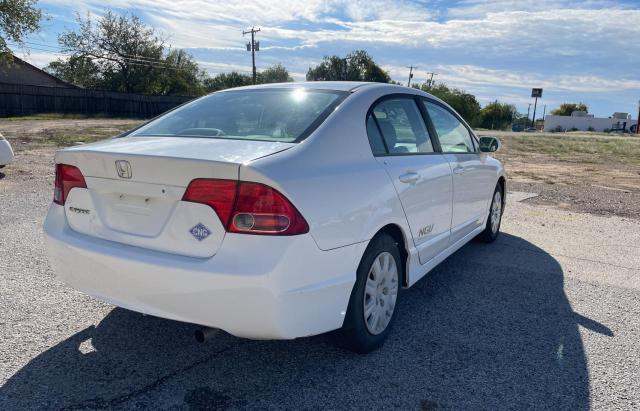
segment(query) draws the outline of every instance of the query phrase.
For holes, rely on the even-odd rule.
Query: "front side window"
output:
[[[425,100],[424,104],[436,130],[442,148],[442,152],[447,153],[458,153],[475,152],[475,148],[469,130],[450,112],[441,106]]]
[[[367,121],[367,129],[371,128],[370,124],[375,123],[378,131],[382,136],[388,154],[401,154],[432,153],[434,150],[426,127],[422,116],[414,100],[410,98],[392,98],[383,100],[374,107]],[[368,138],[372,139],[371,130]]]
[[[243,90],[219,92],[199,99],[160,117],[130,134],[132,136],[200,137],[257,140],[283,142],[298,142],[305,138],[324,120],[347,93],[336,91],[293,89],[265,89],[261,90]]]

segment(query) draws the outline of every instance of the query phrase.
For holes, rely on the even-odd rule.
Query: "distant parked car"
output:
[[[267,85],[221,91],[195,100],[148,123],[125,136],[98,143],[64,149],[56,153],[55,194],[44,227],[50,259],[58,275],[73,287],[113,304],[152,315],[218,328],[240,337],[264,339],[289,339],[339,330],[340,342],[357,352],[368,352],[383,344],[394,321],[403,288],[407,288],[477,235],[489,243],[498,236],[506,192],[505,172],[501,163],[490,155],[501,147],[494,137],[478,138],[464,120],[446,103],[417,89],[375,83],[315,82]]]
[[[4,167],[12,162],[14,157],[13,151],[11,146],[9,142],[0,134],[0,168],[4,168]]]
[[[536,132],[539,130],[533,127],[528,127],[530,128],[527,128],[523,131],[528,132]]]

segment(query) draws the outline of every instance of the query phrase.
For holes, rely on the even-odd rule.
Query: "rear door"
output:
[[[456,115],[444,106],[429,100],[423,100],[426,108],[435,130],[443,153],[450,165],[453,173],[453,211],[451,227],[451,243],[456,242],[477,228],[483,223],[486,212],[487,201],[490,196],[486,171],[479,151],[470,131]]]
[[[374,154],[390,176],[398,194],[405,212],[414,243],[419,252],[419,259],[422,264],[426,263],[448,246],[452,207],[452,179],[450,166],[446,158],[435,150],[433,142],[426,126],[422,111],[414,97],[409,95],[394,95],[377,102],[372,108],[367,118],[367,130]]]

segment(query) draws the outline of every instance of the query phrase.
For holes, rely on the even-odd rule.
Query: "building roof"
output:
[[[42,86],[49,86],[71,88],[80,88],[72,84],[64,81],[29,63],[13,55],[12,60],[8,65],[4,67],[10,69],[3,72],[3,67],[0,65],[0,82]],[[28,70],[32,75],[25,75],[18,70],[17,72],[14,68],[22,68]]]

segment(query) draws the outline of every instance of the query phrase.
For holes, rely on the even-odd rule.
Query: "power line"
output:
[[[118,55],[121,59],[126,61],[130,65],[158,68],[174,70],[188,70],[185,68],[173,66],[168,63],[165,63],[160,60],[155,60],[140,58],[122,57],[124,56]],[[29,49],[48,52],[52,52],[58,54],[69,57],[74,56],[71,53],[63,51],[58,51],[46,49],[35,47],[29,47]],[[84,57],[94,60],[109,60],[104,57],[88,56]],[[15,47],[21,47],[20,45],[11,43],[6,43],[9,45]],[[81,50],[73,50],[79,53],[84,52]]]
[[[112,53],[124,58],[134,59],[136,60],[152,62],[156,63],[165,64],[163,60],[149,58],[144,56],[136,55],[132,55],[121,53]],[[25,44],[29,44],[34,45],[41,46],[53,49],[58,49],[54,51],[58,51],[64,53],[61,47],[48,45],[34,42],[24,41]],[[81,53],[85,51],[78,49],[70,49],[70,51]],[[38,49],[34,47],[30,47],[30,48]],[[39,49],[42,51],[46,51],[48,50],[43,50]]]

